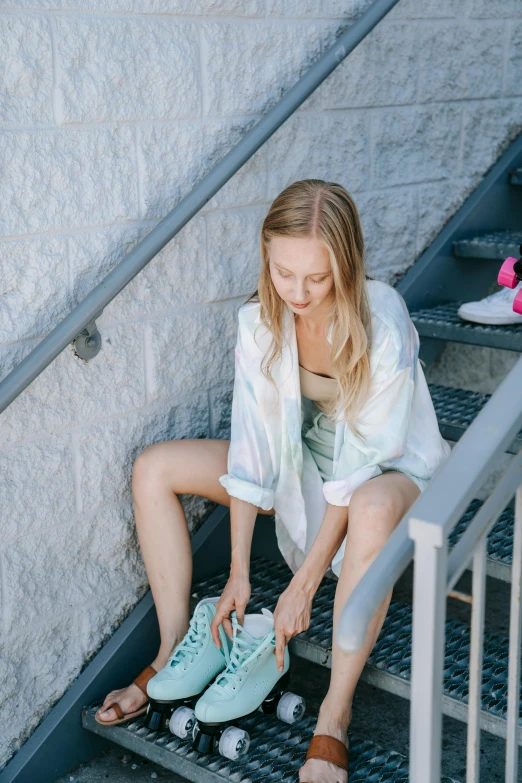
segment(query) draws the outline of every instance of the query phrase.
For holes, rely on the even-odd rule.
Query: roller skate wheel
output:
[[[504,261],[498,274],[497,280],[498,284],[512,289],[518,284],[518,280],[514,270],[514,265],[518,260],[510,256]]]
[[[291,725],[301,719],[305,712],[306,708],[305,700],[300,696],[290,692],[286,692],[282,696],[277,705],[277,717],[282,721]]]
[[[231,760],[235,760],[245,755],[248,751],[250,743],[250,738],[247,732],[234,726],[230,726],[225,730],[221,736],[219,744],[219,751],[222,756]]]
[[[520,290],[516,295],[512,306],[513,311],[519,314],[522,314],[522,298]]]
[[[171,716],[169,723],[169,728],[172,734],[181,739],[187,738],[192,732],[196,721],[194,709],[184,706],[183,706],[176,709]]]

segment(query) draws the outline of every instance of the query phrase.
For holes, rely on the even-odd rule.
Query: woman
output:
[[[143,681],[163,667],[188,628],[192,564],[190,538],[178,493],[193,493],[231,507],[232,568],[212,625],[213,639],[219,647],[218,626],[221,621],[231,637],[230,615],[234,609],[241,624],[250,595],[249,568],[251,539],[257,514],[275,514],[279,548],[295,576],[279,599],[274,613],[277,663],[281,667],[287,641],[309,627],[313,596],[330,566],[338,578],[333,613],[333,643],[330,687],[321,707],[306,762],[300,769],[300,781],[328,783],[347,780],[347,731],[355,687],[383,623],[391,597],[391,591],[374,616],[363,649],[355,654],[344,653],[335,642],[339,614],[351,591],[450,450],[440,434],[428,389],[418,358],[419,339],[401,296],[389,285],[366,277],[364,270],[364,243],[356,206],[343,186],[318,180],[304,180],[291,184],[274,200],[260,230],[262,266],[257,293],[240,308],[235,370],[231,441],[193,439],[154,444],[139,454],[133,469],[133,489],[138,535],[158,614],[162,643],[156,660],[137,683],[108,695],[97,719],[108,722],[116,717],[114,701],[123,715],[139,710],[147,699]]]

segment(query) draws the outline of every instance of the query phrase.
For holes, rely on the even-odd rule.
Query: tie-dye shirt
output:
[[[450,445],[442,438],[422,367],[418,359],[419,338],[402,297],[394,288],[380,281],[368,280],[367,285],[372,316],[371,385],[368,397],[358,416],[357,425],[365,439],[358,437],[343,418],[336,419],[332,479],[323,482],[316,465],[309,459],[304,472],[301,429],[304,413],[301,396],[294,313],[285,305],[283,328],[285,338],[281,359],[272,365],[272,372],[279,394],[261,372],[261,361],[271,344],[271,334],[260,321],[260,302],[247,302],[239,310],[231,426],[231,440],[226,474],[218,478],[229,494],[267,510],[274,508],[279,549],[294,573],[300,567],[320,526],[327,504],[349,506],[351,496],[357,487],[388,469],[399,470],[428,481],[450,451]],[[339,576],[346,538],[331,562],[332,570]]]

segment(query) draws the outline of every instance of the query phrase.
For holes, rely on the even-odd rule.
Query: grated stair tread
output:
[[[512,562],[514,525],[514,510],[513,503],[510,503],[501,514],[488,535],[487,546],[487,556],[488,560],[505,567],[509,573],[509,577],[504,581],[510,581],[510,573]],[[465,531],[474,516],[483,504],[483,500],[473,499],[449,537],[450,548],[454,546]]]
[[[515,351],[522,351],[522,325],[514,325],[498,326],[477,324],[462,320],[457,314],[461,301],[456,301],[438,305],[432,308],[421,309],[410,312],[410,316],[420,336],[449,341],[458,342]]]
[[[429,391],[431,396],[442,436],[456,442],[464,433],[488,401],[492,395],[457,388],[453,388],[435,384],[428,384]],[[522,430],[506,450],[510,453],[516,454],[522,447]]]
[[[143,716],[134,721],[116,727],[101,727],[94,719],[95,706],[83,710],[82,722],[84,727],[196,783],[209,783],[229,780],[238,783],[269,783],[274,780],[283,783],[298,783],[298,769],[304,764],[307,749],[316,724],[317,715],[307,714],[295,725],[288,725],[278,720],[276,716],[268,716],[260,713],[238,720],[237,725],[250,733],[251,742],[247,755],[242,759],[231,761],[217,754],[201,754],[192,750],[189,740],[182,740],[167,732],[153,732],[143,726]],[[404,755],[383,748],[352,731],[348,731],[350,783],[408,783],[408,760]],[[449,778],[443,777],[443,783],[453,783]]]
[[[502,230],[479,235],[465,239],[458,240],[453,243],[453,252],[456,257],[461,258],[487,259],[502,262],[509,256],[519,257],[519,248],[522,241],[522,232],[510,230]]]

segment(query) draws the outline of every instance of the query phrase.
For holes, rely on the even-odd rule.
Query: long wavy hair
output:
[[[260,321],[272,334],[272,343],[261,363],[261,372],[277,387],[271,373],[272,366],[281,356],[284,338],[283,321],[285,304],[274,287],[269,269],[270,243],[273,237],[314,238],[322,242],[329,254],[334,282],[334,301],[327,316],[326,329],[332,327],[331,364],[333,376],[338,382],[337,398],[323,407],[330,418],[347,420],[356,434],[362,437],[356,425],[357,416],[367,397],[370,386],[371,314],[366,283],[370,278],[364,271],[364,241],[358,213],[354,202],[344,187],[339,184],[318,179],[305,179],[291,184],[275,198],[263,222],[260,235],[261,269],[257,291],[246,301],[260,301]]]

